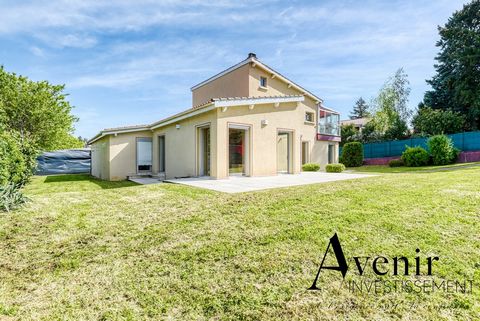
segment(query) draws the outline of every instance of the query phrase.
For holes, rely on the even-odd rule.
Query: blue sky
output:
[[[147,0],[19,1],[0,0],[0,63],[8,70],[34,79],[66,84],[66,90],[80,120],[76,125],[76,135],[91,137],[103,128],[152,122],[191,107],[191,86],[244,59],[249,52],[255,52],[259,59],[325,100],[325,105],[341,112],[346,119],[356,99],[361,96],[368,100],[375,96],[386,79],[403,66],[411,83],[410,107],[415,108],[428,87],[424,80],[433,76],[434,58],[439,49],[434,46],[438,38],[437,26],[444,24],[453,12],[462,8],[463,1],[442,0],[436,1],[286,1],[263,0],[251,1],[232,0],[210,1]]]

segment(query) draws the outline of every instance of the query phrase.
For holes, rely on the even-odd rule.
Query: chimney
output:
[[[255,53],[249,53],[247,59],[251,58],[255,58],[256,59],[257,58]]]

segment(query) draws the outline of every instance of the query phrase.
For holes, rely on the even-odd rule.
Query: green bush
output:
[[[342,154],[340,157],[340,162],[344,164],[347,167],[357,167],[362,165],[363,163],[363,145],[359,142],[349,142],[344,145],[342,149]]]
[[[429,155],[427,151],[423,148],[418,146],[416,147],[407,147],[407,148],[403,153],[401,157],[402,160],[406,166],[411,167],[415,167],[424,166],[428,164],[429,160]]]
[[[459,151],[454,147],[452,140],[448,137],[444,135],[437,135],[429,138],[427,142],[428,148],[431,155],[432,161],[434,165],[444,165],[453,163],[456,159]]]
[[[6,132],[0,133],[0,185],[4,185],[10,183],[23,185],[28,179],[31,173],[25,157],[22,152],[22,148],[18,143],[18,139],[11,134]]]
[[[302,170],[305,171],[318,171],[320,169],[320,165],[315,163],[307,163],[303,165],[302,166]]]
[[[390,168],[391,167],[399,167],[404,166],[404,162],[400,159],[393,159],[391,160],[390,160],[388,164]]]
[[[28,200],[23,194],[20,189],[18,185],[12,184],[0,185],[0,211],[6,211],[8,212],[12,210],[17,208],[23,204]]]
[[[327,164],[325,169],[327,173],[328,172],[333,173],[337,173],[341,172],[345,170],[345,166],[343,164],[339,163],[337,164]]]
[[[434,109],[427,107],[418,108],[417,114],[413,117],[412,122],[415,132],[423,136],[442,134],[448,134],[460,132],[464,127],[466,120],[465,116],[460,113],[449,110],[444,110]]]

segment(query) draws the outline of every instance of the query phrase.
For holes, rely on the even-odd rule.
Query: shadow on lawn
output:
[[[87,174],[64,174],[60,175],[53,175],[47,176],[44,182],[47,183],[56,183],[84,181],[93,183],[97,185],[103,189],[110,189],[126,187],[135,186],[140,184],[129,181],[106,181],[95,178]]]

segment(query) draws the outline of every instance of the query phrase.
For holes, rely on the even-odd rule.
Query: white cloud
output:
[[[32,53],[33,54],[38,57],[45,57],[45,53],[44,50],[36,46],[32,46],[29,48]]]

